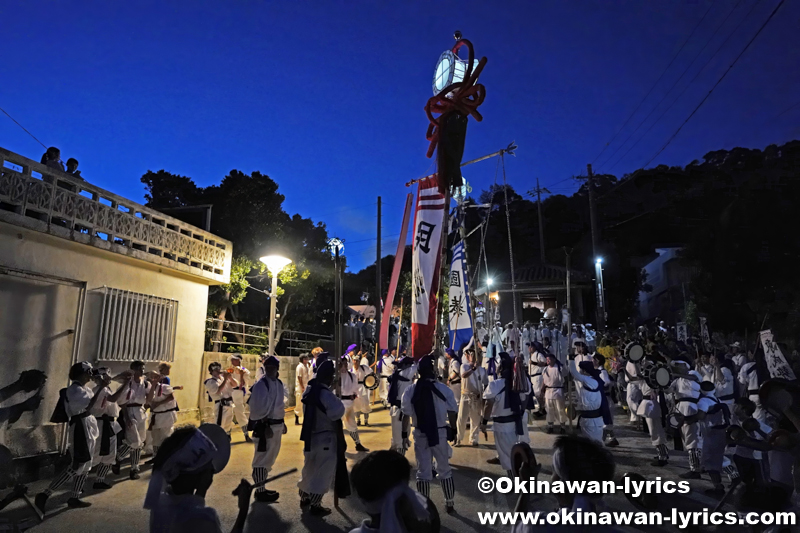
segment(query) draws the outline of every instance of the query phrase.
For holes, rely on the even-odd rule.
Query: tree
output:
[[[268,324],[270,279],[258,258],[277,248],[293,260],[293,264],[280,273],[278,337],[288,328],[314,332],[328,332],[330,324],[324,325],[315,310],[330,303],[324,299],[332,292],[332,270],[330,256],[326,249],[328,237],[325,225],[297,215],[291,216],[283,210],[284,196],[278,192],[278,183],[258,171],[248,174],[233,169],[218,185],[198,188],[190,178],[170,174],[162,170],[154,173],[149,171],[141,178],[147,190],[146,198],[150,207],[181,207],[202,204],[212,204],[211,232],[232,242],[235,255],[232,267],[230,283],[210,291],[209,312],[222,323],[229,316],[235,320],[258,324]],[[257,297],[245,298],[248,292],[262,293]],[[232,336],[241,338],[241,332],[231,331]],[[222,333],[217,331],[214,340],[220,340]]]

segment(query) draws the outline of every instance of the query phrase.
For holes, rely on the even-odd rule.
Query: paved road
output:
[[[45,522],[29,531],[39,533],[70,531],[127,533],[147,531],[148,513],[141,508],[150,474],[146,469],[139,481],[131,481],[122,476],[109,491],[95,493],[89,488],[84,498],[93,504],[90,509],[70,510],[66,508],[67,492],[61,492],[53,496],[48,504],[49,512]],[[509,526],[483,527],[478,521],[477,511],[505,511],[513,509],[515,498],[511,495],[479,493],[476,482],[483,476],[504,476],[501,467],[487,464],[486,460],[494,457],[491,431],[488,444],[482,440],[480,448],[466,447],[455,448],[452,461],[456,482],[456,515],[445,515],[442,491],[438,485],[432,485],[431,497],[442,513],[443,531],[462,533],[474,531],[507,531]],[[273,504],[252,504],[246,531],[259,532],[293,533],[308,532],[319,533],[348,531],[360,523],[365,514],[354,496],[341,501],[339,510],[325,518],[316,518],[300,511],[296,486],[299,473],[280,479],[270,488],[281,493],[280,500]],[[651,480],[660,475],[665,479],[677,479],[677,475],[686,470],[688,462],[685,452],[674,452],[670,466],[660,469],[649,466],[653,453],[647,434],[625,427],[626,419],[620,412],[616,418],[621,446],[612,450],[617,462],[617,476],[629,471],[641,473]],[[216,476],[207,498],[207,504],[216,508],[220,515],[224,530],[229,530],[235,518],[236,504],[231,492],[243,476],[249,479],[252,448],[237,431],[234,435],[231,461],[226,469]],[[299,440],[299,427],[293,426],[293,414],[287,417],[289,432],[283,438],[283,444],[273,474],[295,467],[302,468],[302,444]],[[371,415],[372,427],[361,429],[362,441],[367,448],[374,450],[389,448],[390,432],[388,411],[379,409]],[[712,485],[706,479],[692,482],[693,492],[686,496],[661,497],[666,506],[688,511],[714,506],[715,502],[701,493]],[[543,421],[529,426],[533,449],[543,466],[542,475],[548,480],[551,473],[550,449],[555,437],[542,432]],[[556,506],[555,497],[548,495],[537,495],[532,501],[533,510],[552,511]],[[620,494],[605,498],[610,510],[631,511],[635,508]],[[25,506],[15,504],[0,517],[28,515]],[[359,459],[359,454],[347,452],[349,466]],[[48,482],[42,481],[31,486],[32,491],[42,490]],[[332,494],[327,494],[323,503],[332,508]],[[647,527],[646,531],[672,531],[676,529]],[[413,465],[414,456],[411,450],[407,455]],[[353,447],[348,435],[348,446]]]

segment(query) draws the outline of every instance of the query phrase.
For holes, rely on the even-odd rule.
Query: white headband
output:
[[[175,480],[182,472],[193,472],[211,463],[218,449],[209,438],[198,429],[184,445],[169,456],[161,468],[153,470],[144,503],[144,509],[151,509],[155,507],[161,495],[166,489],[166,485]]]
[[[415,517],[420,521],[430,521],[430,515],[426,506],[427,501],[425,497],[412,489],[405,483],[401,483],[388,491],[384,497],[371,502],[362,502],[368,515],[376,515],[380,514],[380,522],[379,533],[408,533],[397,513],[397,502],[401,497],[406,496],[411,505]]]

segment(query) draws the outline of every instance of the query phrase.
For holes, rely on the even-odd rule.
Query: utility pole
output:
[[[382,204],[381,196],[378,196],[377,203],[377,246],[376,269],[376,312],[375,327],[376,349],[375,358],[376,362],[381,349],[380,342],[380,334],[382,311],[381,307],[382,291],[381,253],[381,230],[382,216],[381,212]]]
[[[334,355],[337,361],[341,355],[340,351],[342,342],[340,325],[342,318],[340,314],[340,294],[339,271],[340,256],[339,253],[339,246],[335,245],[334,268],[335,273],[334,278]]]
[[[587,164],[587,185],[589,201],[590,221],[592,248],[595,263],[600,258],[598,249],[597,238],[596,210],[594,194],[594,182],[592,168],[592,164]],[[596,299],[597,303],[596,312],[598,331],[603,330],[605,326],[605,317],[604,300],[603,295],[596,291]],[[596,286],[600,281],[596,280]]]
[[[545,188],[541,188],[539,184],[539,178],[537,177],[536,189],[531,190],[528,194],[532,196],[534,193],[537,195],[538,213],[539,232],[540,256],[540,260],[542,264],[545,264],[545,246],[544,241],[543,220],[541,196],[541,193],[550,194],[549,190]]]

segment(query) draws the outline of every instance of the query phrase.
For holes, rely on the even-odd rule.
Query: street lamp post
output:
[[[278,255],[270,255],[260,258],[260,261],[267,265],[268,270],[272,275],[272,282],[270,294],[270,319],[269,338],[268,353],[270,356],[275,355],[275,345],[276,313],[278,279],[278,275],[282,269],[289,265],[292,261],[285,257]]]
[[[597,257],[595,263],[597,303],[598,315],[597,319],[598,323],[598,330],[605,324],[606,305],[604,299],[604,290],[602,272],[602,258]]]

